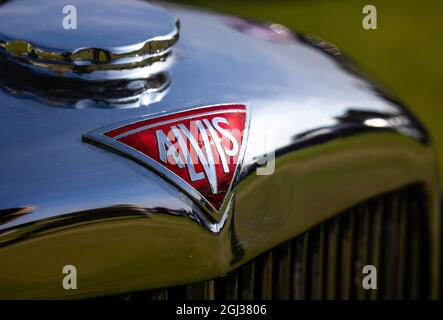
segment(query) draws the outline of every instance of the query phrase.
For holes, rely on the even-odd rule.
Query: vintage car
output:
[[[257,22],[168,3],[151,3],[135,0],[69,0],[0,0],[0,299],[89,298],[96,297],[142,299],[378,299],[438,298],[440,287],[440,194],[434,148],[424,128],[402,104],[362,76],[334,45],[313,36],[301,35],[278,24]],[[376,281],[369,289],[362,284],[370,266]]]

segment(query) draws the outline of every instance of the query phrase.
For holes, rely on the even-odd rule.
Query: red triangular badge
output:
[[[212,214],[213,218],[220,219],[220,211],[225,208],[229,201],[233,188],[234,181],[238,172],[244,153],[248,119],[248,110],[244,104],[230,104],[203,107],[167,114],[155,115],[104,128],[89,133],[83,136],[117,150],[145,164],[168,179],[187,193]]]

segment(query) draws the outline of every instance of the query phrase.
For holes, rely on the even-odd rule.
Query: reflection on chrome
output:
[[[23,97],[36,98],[47,104],[60,107],[80,109],[93,108],[130,108],[146,106],[159,101],[166,95],[170,81],[169,70],[175,59],[173,49],[179,38],[180,23],[176,17],[162,8],[139,1],[128,0],[124,4],[116,0],[110,0],[105,7],[99,0],[81,1],[74,1],[75,6],[82,12],[82,28],[78,29],[75,34],[67,34],[63,28],[53,28],[58,23],[59,1],[55,0],[27,2],[9,1],[1,4],[0,17],[0,87],[8,92]],[[130,23],[121,24],[115,23],[117,14],[129,17]],[[46,17],[45,23],[39,23],[42,15]]]
[[[123,79],[92,81],[70,77],[61,77],[42,74],[34,72],[26,67],[14,64],[4,58],[0,54],[0,87],[11,93],[21,96],[31,96],[53,106],[81,109],[92,108],[131,108],[147,106],[153,103],[158,102],[167,94],[170,83],[170,75],[166,72],[161,72],[152,74],[148,76],[136,79]]]
[[[34,206],[28,205],[30,206],[25,206],[16,208],[2,209],[0,211],[0,225],[4,224],[13,220],[19,217],[33,212],[36,208],[36,206]]]
[[[381,118],[376,118],[368,119],[364,121],[364,125],[371,127],[391,127],[404,126],[409,124],[409,120],[406,117],[402,116],[395,116],[397,117]]]

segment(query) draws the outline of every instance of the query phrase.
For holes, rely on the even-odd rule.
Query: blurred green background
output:
[[[364,73],[406,104],[428,129],[435,144],[439,156],[440,168],[443,168],[443,107],[441,103],[443,99],[443,43],[442,39],[443,23],[443,0],[437,0],[383,0],[372,1],[346,0],[278,0],[274,1],[230,0],[218,1],[184,0],[178,2],[212,9],[217,11],[260,20],[276,22],[303,33],[311,33],[335,44],[348,56],[353,59]],[[368,4],[376,5],[377,10],[378,30],[366,30],[362,29],[363,7]],[[440,170],[440,177],[443,181],[443,170]]]

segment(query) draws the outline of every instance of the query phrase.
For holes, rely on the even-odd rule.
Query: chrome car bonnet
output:
[[[111,19],[119,22],[115,35],[109,34],[109,42],[94,46],[92,38],[77,40],[92,43],[84,53],[91,59],[79,67],[75,62],[76,48],[59,46],[61,54],[69,51],[72,55],[61,62],[40,61],[45,54],[29,54],[39,48],[57,54],[58,39],[27,38],[30,26],[22,19],[23,33],[6,34],[2,11],[17,2],[25,9],[33,3],[46,4],[54,1],[8,1],[0,7],[0,105],[0,262],[0,297],[21,298],[87,297],[182,284],[218,277],[274,246],[304,231],[336,213],[372,196],[414,183],[423,183],[428,193],[429,217],[433,223],[434,247],[438,238],[438,193],[434,152],[425,130],[401,104],[388,97],[361,76],[351,70],[338,52],[326,50],[308,38],[268,25],[168,4],[164,9],[147,5],[148,14],[159,11],[168,21],[166,29],[157,30],[158,25],[130,32],[136,47],[123,43],[125,51],[114,50],[131,21],[138,19],[130,12],[115,10]],[[249,136],[232,207],[223,221],[215,222],[187,195],[154,172],[125,157],[81,140],[85,133],[116,123],[156,114],[169,113],[201,106],[245,102],[251,108]],[[167,57],[141,65],[133,61],[116,69],[113,56],[122,52],[145,50],[148,39],[167,38]],[[64,265],[75,265],[79,273],[78,290],[65,291],[61,284]],[[275,151],[275,171],[268,175],[257,174],[257,170],[267,166]],[[11,42],[30,43],[25,52],[11,50]],[[117,5],[128,8],[147,4],[126,0]],[[82,8],[95,7],[96,1],[83,1]],[[438,257],[433,255],[433,271],[438,272]],[[96,61],[104,51],[107,61]],[[139,59],[140,52],[129,58]]]

